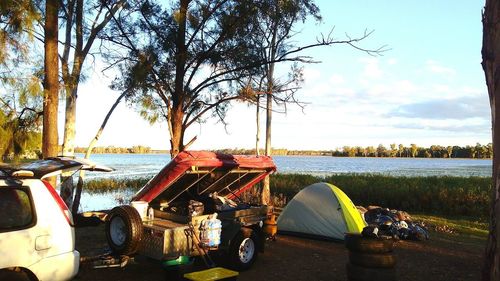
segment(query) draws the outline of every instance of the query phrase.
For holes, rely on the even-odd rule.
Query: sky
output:
[[[333,36],[340,40],[358,37],[366,31],[375,31],[359,45],[372,50],[382,46],[387,50],[379,56],[372,56],[348,46],[337,45],[315,49],[306,53],[322,63],[304,65],[304,82],[297,95],[300,101],[307,103],[304,109],[292,105],[288,106],[286,114],[273,113],[272,134],[272,147],[299,150],[330,150],[348,146],[372,146],[396,144],[425,146],[436,145],[464,145],[486,144],[491,142],[491,123],[488,96],[481,63],[481,48],[482,34],[481,13],[485,1],[473,0],[408,1],[382,0],[361,0],[340,1],[322,0],[317,2],[324,20],[319,24],[311,21],[296,27],[300,34],[294,38],[298,45],[313,42],[321,33],[327,34],[333,29]],[[186,131],[185,143],[197,135],[197,140],[189,149],[255,148],[255,107],[236,102],[228,112],[226,128],[215,120],[208,120],[202,124],[195,124]],[[166,123],[151,125],[124,104],[120,104],[111,117],[97,145],[126,147],[144,145],[156,149],[169,149],[169,136]],[[78,100],[76,145],[86,147],[94,136],[109,109],[119,94],[109,89],[110,77],[104,77],[97,64],[87,80],[80,88]],[[260,148],[264,146],[264,128],[265,116],[261,114],[261,141]]]

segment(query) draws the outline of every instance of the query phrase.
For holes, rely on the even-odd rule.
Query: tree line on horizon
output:
[[[478,143],[474,146],[469,145],[463,146],[450,146],[432,145],[429,147],[420,147],[413,143],[409,146],[391,144],[388,148],[381,144],[377,147],[371,146],[364,147],[358,146],[345,146],[341,148],[333,150],[291,150],[280,148],[273,148],[273,155],[284,156],[322,156],[345,157],[387,157],[410,158],[458,158],[487,159],[493,157],[493,148],[491,143],[484,145]],[[235,154],[250,155],[255,154],[255,149],[241,149],[235,148],[233,149],[221,149],[215,151],[230,154]]]
[[[126,153],[135,154],[146,154],[151,153],[154,151],[148,146],[135,145],[137,146],[127,147],[103,146],[93,147],[93,153],[102,154],[108,154],[106,153],[115,154],[128,154]],[[87,147],[75,147],[75,153],[86,153],[87,151]]]
[[[423,147],[412,144],[409,146],[391,144],[388,148],[381,144],[377,147],[371,146],[364,147],[358,146],[345,146],[341,148],[333,150],[291,150],[283,148],[273,148],[273,155],[278,156],[321,156],[344,157],[376,157],[419,158],[460,158],[483,159],[488,159],[493,157],[493,151],[491,142],[485,145],[478,143],[474,146],[469,145],[463,146],[450,146],[432,145],[429,147]],[[160,153],[169,154],[170,150],[155,150],[148,146],[137,145],[130,147],[104,146],[94,147],[93,152],[97,154],[141,154]],[[210,151],[228,154],[239,155],[255,155],[255,149],[233,148],[227,148],[223,149],[215,149]],[[38,150],[33,149],[27,151],[22,158],[39,158],[42,153]],[[86,153],[87,147],[75,147],[75,153]],[[12,159],[13,155],[7,156],[3,155],[3,159]],[[262,150],[259,155],[263,155]]]

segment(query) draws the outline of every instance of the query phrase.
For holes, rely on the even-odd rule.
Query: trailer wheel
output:
[[[136,209],[128,205],[124,205],[113,208],[110,212],[107,217],[105,228],[106,237],[109,245],[113,253],[123,255],[131,255],[136,253],[139,247],[143,231],[142,221]]]
[[[252,229],[246,228],[242,228],[231,242],[229,249],[229,266],[234,269],[240,271],[246,270],[250,268],[255,261],[257,257],[258,253],[258,238]]]

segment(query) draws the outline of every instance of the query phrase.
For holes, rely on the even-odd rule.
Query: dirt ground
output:
[[[258,259],[251,269],[240,273],[238,280],[244,281],[267,280],[347,280],[345,266],[348,260],[348,252],[342,243],[323,241],[279,235],[276,241],[268,241],[265,253],[260,253]],[[479,280],[482,260],[482,254],[485,243],[484,238],[473,238],[452,234],[447,234],[431,232],[431,239],[423,242],[411,241],[401,241],[396,244],[395,251],[397,258],[397,266],[398,280],[418,281],[425,280]],[[120,281],[135,280],[168,280],[166,274],[159,264],[138,255],[133,261],[123,268],[110,268],[94,269],[91,263],[83,263],[77,276],[74,280]],[[82,227],[76,229],[77,238],[76,245],[82,256],[93,256],[104,253],[107,246],[104,234],[104,226],[94,227]]]

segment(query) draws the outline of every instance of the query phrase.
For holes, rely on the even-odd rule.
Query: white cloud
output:
[[[416,92],[417,91],[417,87],[412,81],[406,80],[402,80],[394,82],[393,87],[393,91],[407,95],[408,94],[412,94]]]
[[[380,67],[380,63],[378,58],[362,58],[358,61],[365,65],[364,66],[363,73],[362,71],[363,76],[369,79],[375,79],[380,78],[382,77],[384,73]]]
[[[330,82],[335,85],[342,84],[346,81],[345,80],[343,76],[342,75],[334,74],[330,76],[329,82]]]
[[[387,63],[390,65],[396,65],[398,62],[398,60],[394,58],[390,58],[392,59],[387,60]]]
[[[447,75],[452,75],[452,76],[456,74],[456,70],[452,68],[446,67],[442,65],[438,62],[433,60],[428,60],[426,63],[426,69],[433,73]]]
[[[312,82],[316,81],[321,78],[321,71],[311,66],[306,66],[303,71],[304,79],[307,82]]]

